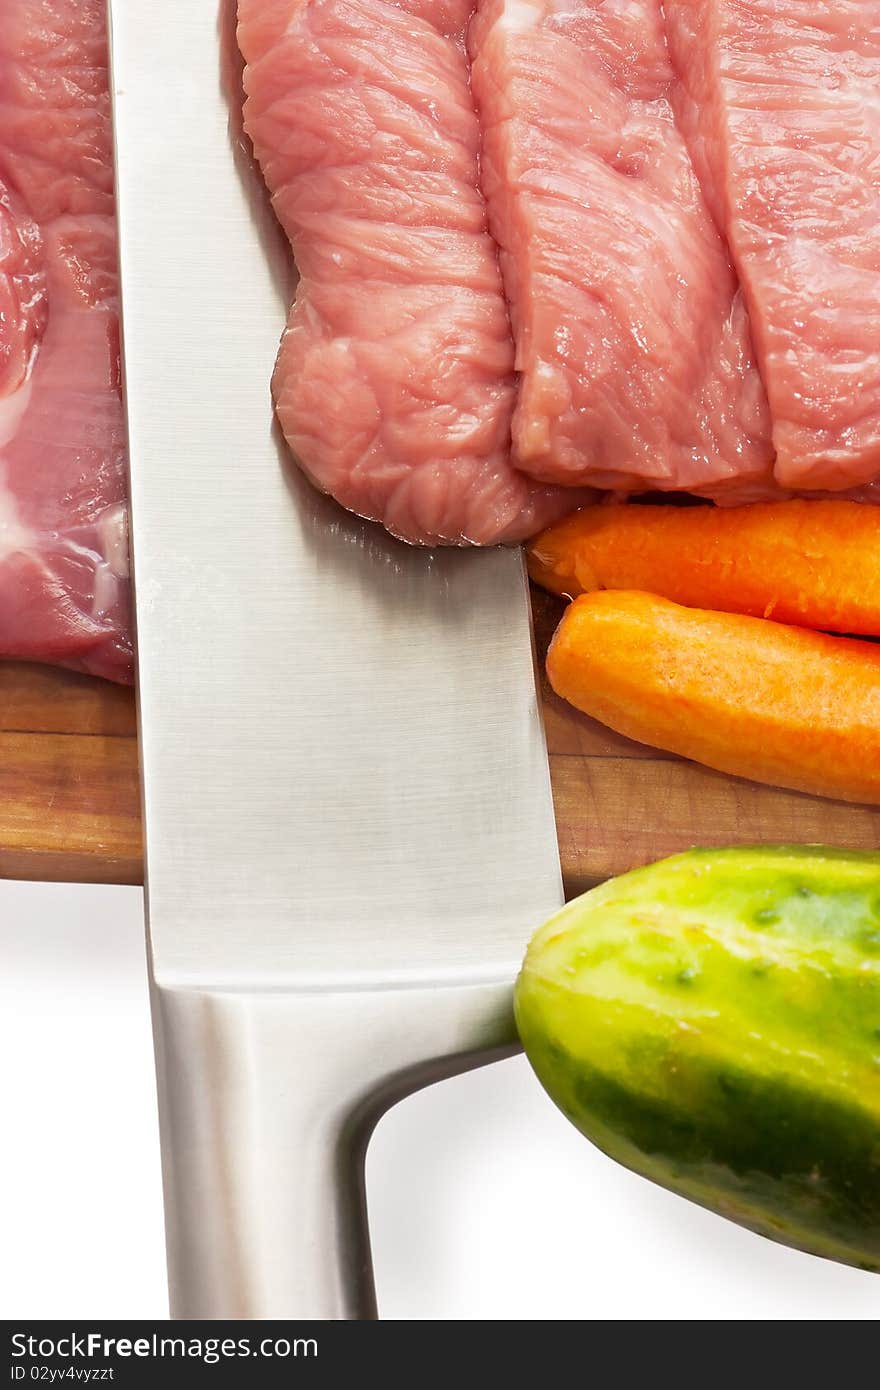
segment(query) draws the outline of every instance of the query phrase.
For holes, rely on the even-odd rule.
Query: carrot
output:
[[[752,617],[685,608],[643,592],[595,592],[576,599],[565,612],[547,655],[547,672],[553,689],[574,706],[620,733],[734,775],[848,801],[880,803],[880,648],[857,639],[831,636]]]
[[[539,535],[529,546],[529,572],[537,584],[570,597],[597,589],[630,589],[655,593],[685,605],[773,618],[780,622],[846,633],[880,635],[880,507],[843,500],[794,500],[733,508],[626,505],[587,506]]]

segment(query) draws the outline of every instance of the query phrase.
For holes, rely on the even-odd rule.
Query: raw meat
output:
[[[125,441],[119,366],[116,254],[104,0],[4,0],[0,12],[0,655],[56,662],[120,680],[132,678],[125,514]]]
[[[771,406],[778,482],[787,488],[836,489],[864,484],[880,474],[880,7],[872,0],[825,0],[805,6],[801,0],[670,0],[666,8],[671,49],[682,79],[680,114],[699,170],[732,249],[748,305],[756,347]]]
[[[510,426],[515,394],[510,326],[478,176],[479,135],[464,44],[471,0],[239,0],[239,41],[245,60],[245,121],[280,220],[292,243],[301,279],[280,352],[273,384],[279,418],[292,450],[315,483],[351,509],[410,541],[487,543],[520,539],[578,504],[578,496],[532,483],[510,466]]]
[[[540,480],[618,488],[673,488],[712,493],[766,481],[772,462],[766,398],[753,359],[747,318],[727,251],[706,206],[669,101],[674,81],[664,37],[659,0],[573,0],[561,7],[552,0],[482,0],[470,31],[474,89],[483,126],[483,180],[512,316],[521,386],[513,427],[515,461]]]

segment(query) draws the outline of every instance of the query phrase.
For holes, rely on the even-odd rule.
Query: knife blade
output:
[[[274,422],[268,384],[293,286],[290,258],[242,132],[234,3],[158,0],[147,6],[110,0],[114,108],[148,913],[172,1312],[180,1317],[369,1317],[375,1315],[363,1199],[363,1152],[381,1108],[410,1088],[513,1046],[510,987],[529,933],[562,899],[547,760],[537,697],[525,573],[518,550],[415,549],[344,513],[292,469]]]

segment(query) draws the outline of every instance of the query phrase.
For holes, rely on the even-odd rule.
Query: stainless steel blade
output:
[[[183,1101],[171,1094],[198,1048],[207,1048],[209,1071],[231,1014],[227,995],[311,992],[348,995],[346,1028],[360,1016],[349,1081],[336,1074],[334,1095],[372,1093],[401,1067],[509,1037],[508,988],[529,933],[562,899],[546,754],[536,695],[526,582],[519,552],[408,548],[321,498],[291,469],[273,421],[269,380],[291,292],[291,263],[242,133],[233,4],[207,0],[111,0],[114,93],[150,937],[157,1006],[167,1185],[172,1190],[184,1166],[177,1158]],[[361,1027],[381,1028],[374,1001],[402,994],[387,987],[412,986],[412,1008],[395,1001],[394,1041],[407,1007],[407,1044],[376,1062]],[[254,1078],[225,1063],[214,1089],[232,1085],[234,1108]],[[196,1317],[229,1301],[228,1290],[207,1301],[189,1291],[177,1304]],[[291,1310],[290,1297],[254,1294],[247,1307]],[[173,1248],[172,1257],[198,1282],[197,1256]],[[259,1054],[252,1021],[231,1023]],[[197,1069],[192,1084],[196,1107],[204,1076]],[[222,999],[208,1018],[207,998]]]

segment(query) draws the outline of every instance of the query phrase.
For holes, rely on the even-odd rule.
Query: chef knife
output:
[[[213,0],[110,0],[125,371],[131,466],[131,506],[149,933],[172,1314],[189,1318],[368,1318],[376,1315],[362,1190],[364,1153],[373,1123],[390,1102],[425,1082],[512,1049],[511,983],[528,936],[562,898],[547,762],[536,692],[526,579],[519,551],[408,548],[317,495],[291,466],[274,425],[268,384],[292,289],[291,262],[243,136],[234,5]]]

